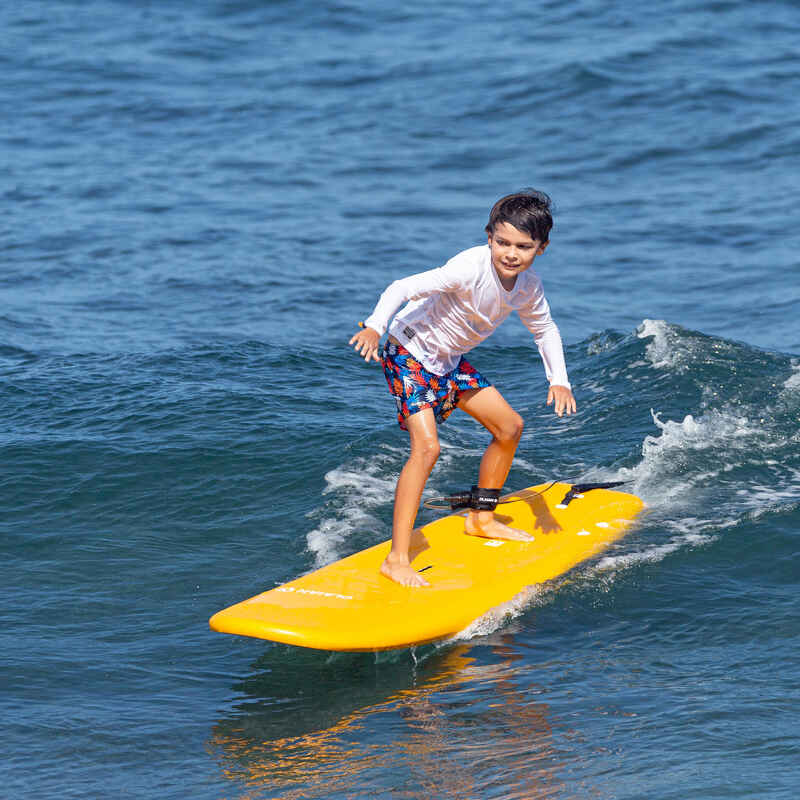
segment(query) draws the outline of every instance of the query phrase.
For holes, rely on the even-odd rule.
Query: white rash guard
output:
[[[512,291],[504,289],[492,265],[489,245],[469,248],[456,255],[443,266],[394,281],[382,294],[373,312],[364,324],[383,335],[387,330],[433,374],[443,375],[453,370],[462,356],[488,337],[511,312],[516,310],[524,324],[533,334],[543,361],[549,383],[570,388],[559,330],[552,318],[540,279],[531,268],[518,275]]]

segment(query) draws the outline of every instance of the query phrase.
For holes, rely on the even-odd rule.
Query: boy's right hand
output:
[[[380,339],[379,333],[373,329],[368,327],[364,327],[353,336],[349,342],[354,348],[358,352],[363,356],[366,362],[372,360],[380,362],[381,360],[378,354]]]

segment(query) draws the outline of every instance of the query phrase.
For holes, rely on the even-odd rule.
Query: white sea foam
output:
[[[619,480],[630,482],[629,490],[641,497],[650,508],[681,507],[691,503],[696,490],[705,483],[744,460],[762,434],[760,428],[743,415],[735,412],[711,410],[700,417],[686,415],[682,421],[662,421],[660,413],[651,410],[653,421],[660,432],[659,436],[647,435],[642,444],[642,458],[636,466],[614,470],[594,470],[587,476],[586,480]],[[698,471],[698,462],[706,467]]]
[[[476,619],[456,635],[447,640],[448,643],[468,640],[473,638],[486,636],[508,625],[510,621],[524,613],[532,607],[541,607],[550,602],[558,584],[555,580],[544,584],[534,585],[527,587],[510,600],[491,609]]]
[[[783,384],[785,389],[791,391],[800,390],[800,364],[793,364],[793,373]]]
[[[732,487],[729,479],[724,493],[720,493],[720,477],[741,467],[766,467],[777,471],[781,463],[769,454],[784,449],[789,442],[765,428],[761,419],[751,419],[744,409],[712,409],[700,416],[686,415],[682,421],[662,420],[659,413],[650,411],[660,435],[647,435],[642,444],[642,458],[635,466],[616,470],[592,470],[585,480],[622,480],[630,482],[625,489],[638,495],[645,501],[652,515],[646,518],[648,526],[673,534],[667,540],[604,556],[584,574],[607,580],[619,572],[643,563],[656,562],[683,548],[704,546],[714,541],[725,528],[738,524],[744,514],[761,514],[800,500],[800,470],[785,470],[781,480],[769,485],[749,484],[738,489]],[[713,516],[706,518],[697,515],[697,511],[712,510],[709,504],[709,487],[717,487],[713,504]]]
[[[793,468],[784,471],[780,480],[769,484],[751,482],[748,486],[737,491],[737,499],[742,509],[750,519],[756,519],[777,510],[796,506],[800,500],[800,470]]]
[[[646,356],[654,367],[659,368],[674,366],[677,362],[678,354],[675,345],[672,328],[663,320],[644,319],[637,331],[637,337],[642,338],[653,338],[646,348]]]
[[[354,532],[367,529],[375,533],[375,543],[391,537],[391,526],[384,519],[390,515],[397,477],[409,453],[406,449],[382,445],[378,451],[366,458],[357,458],[326,473],[323,496],[329,498],[324,505],[309,512],[306,517],[320,521],[306,536],[308,550],[314,555],[315,567],[325,566],[353,551],[345,545]],[[424,493],[426,499],[448,493],[452,487],[437,485],[448,476],[448,468],[455,458],[466,452],[465,448],[442,441],[440,457],[437,462],[437,475],[429,481]],[[384,509],[383,520],[377,516],[378,509]]]
[[[671,554],[690,546],[695,547],[708,544],[717,537],[693,533],[687,533],[672,538],[667,542],[658,545],[654,545],[632,552],[604,556],[591,570],[591,574],[607,574],[629,569],[643,563],[654,563],[662,560]]]
[[[397,474],[392,474],[390,463],[397,460],[385,451],[379,451],[367,458],[355,459],[352,465],[338,467],[325,474],[326,486],[322,494],[331,498],[328,503],[308,514],[310,518],[322,517],[317,526],[307,534],[307,545],[310,552],[314,554],[316,567],[330,563],[342,557],[341,546],[356,529],[373,528],[378,531],[387,527],[374,513],[378,508],[391,506]]]

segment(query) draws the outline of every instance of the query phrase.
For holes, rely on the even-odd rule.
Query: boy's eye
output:
[[[503,247],[508,247],[512,246],[512,243],[507,241],[500,238],[495,239],[499,245]],[[532,249],[532,244],[517,244],[518,249],[528,250]]]

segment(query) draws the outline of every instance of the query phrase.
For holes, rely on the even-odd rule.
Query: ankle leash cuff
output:
[[[448,503],[451,510],[459,510],[467,508],[477,510],[486,510],[493,511],[496,507],[499,501],[500,489],[490,489],[473,486],[470,491],[465,491],[441,498],[437,498],[433,501],[426,501],[425,506],[438,509],[438,505],[428,505],[428,502],[442,503]]]

